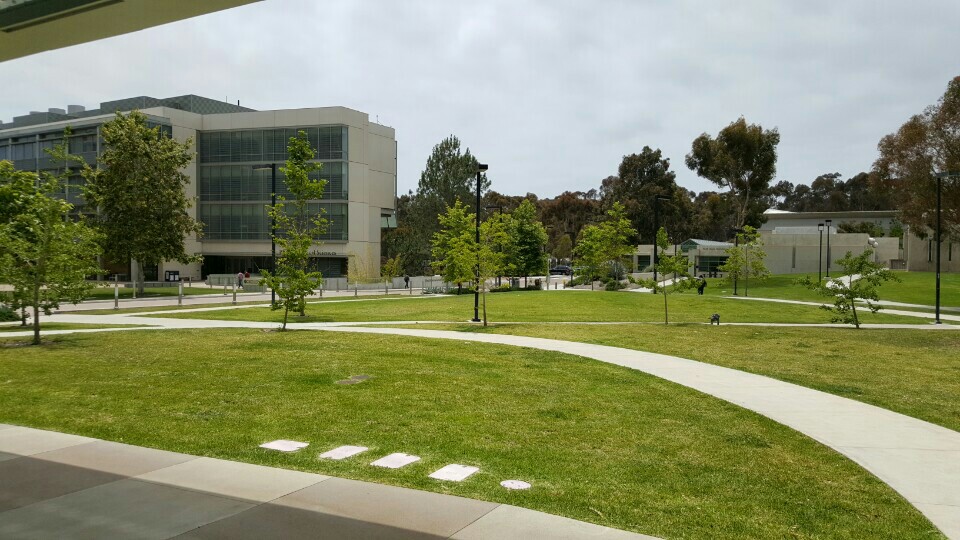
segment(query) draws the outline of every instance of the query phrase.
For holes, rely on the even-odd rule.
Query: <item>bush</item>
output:
[[[504,283],[497,287],[492,287],[490,290],[491,293],[504,292],[508,292],[512,290],[512,289],[509,283]]]
[[[612,280],[606,283],[605,288],[606,291],[617,291],[626,287],[618,281]]]
[[[20,321],[20,315],[10,307],[4,304],[0,304],[0,321],[5,322]]]

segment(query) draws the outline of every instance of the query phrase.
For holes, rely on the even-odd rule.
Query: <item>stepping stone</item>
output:
[[[501,486],[509,490],[522,490],[529,489],[532,485],[528,483],[520,480],[505,480],[500,483]]]
[[[421,458],[417,456],[409,455],[402,453],[395,453],[384,457],[371,463],[374,466],[397,469],[420,460]]]
[[[284,452],[295,452],[303,448],[307,447],[309,443],[286,440],[275,440],[261,445],[258,447],[262,448]]]
[[[472,466],[467,466],[456,464],[450,464],[440,469],[429,475],[430,478],[441,480],[446,480],[458,482],[462,481],[476,472],[480,469]]]
[[[319,455],[320,458],[338,460],[340,460],[359,454],[369,449],[367,447],[346,445],[334,449]]]

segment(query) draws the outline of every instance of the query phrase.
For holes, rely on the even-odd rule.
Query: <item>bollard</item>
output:
[[[340,293],[339,280],[340,279],[336,280],[336,287],[337,285],[336,291]]]
[[[235,283],[233,286],[233,298],[232,302],[235,306],[237,303],[237,286]]]
[[[228,285],[224,284],[223,293],[223,295],[227,295],[227,286]]]
[[[358,284],[355,284],[355,297],[359,296],[358,295]]]
[[[183,285],[182,281],[177,285],[179,286],[178,295],[178,306],[182,306],[183,298]]]
[[[388,282],[385,281],[385,295],[388,295],[389,293]]]
[[[119,309],[119,290],[118,285],[119,284],[115,283],[115,289],[114,287],[115,293],[114,298],[115,302],[114,305],[114,309]]]

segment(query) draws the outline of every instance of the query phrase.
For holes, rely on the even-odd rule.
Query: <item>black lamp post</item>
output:
[[[823,248],[823,237],[824,223],[818,223],[819,238],[818,261],[818,283],[822,282],[822,270]]]
[[[936,240],[937,249],[936,256],[936,285],[935,294],[936,298],[935,311],[935,324],[941,324],[940,316],[941,296],[941,243],[942,241],[941,216],[942,179],[946,178],[960,178],[960,171],[953,171],[951,172],[942,172],[935,174],[937,182],[937,196],[936,219],[937,223]]]
[[[478,164],[476,174],[476,217],[475,240],[478,246],[480,242],[480,220],[481,198],[481,176],[484,171],[488,170],[488,164]],[[475,288],[475,295],[474,316],[471,322],[481,322],[479,315],[479,299],[480,277],[480,267],[478,258],[475,270],[476,279]]]
[[[826,278],[829,279],[830,277],[831,255],[830,242],[830,231],[832,220],[828,219],[825,221],[827,233],[827,240],[826,263]]]
[[[659,259],[658,255],[657,236],[659,229],[659,200],[665,200],[669,202],[670,198],[664,196],[658,195],[653,198],[654,216],[653,247],[653,277],[654,285],[652,293],[657,294],[657,266]]]
[[[277,163],[270,163],[272,164],[254,165],[253,170],[262,170],[271,169],[271,210],[275,209],[276,203],[276,177]],[[276,224],[275,217],[271,216],[271,228],[270,232],[271,240],[271,272],[276,272],[276,255],[275,232]],[[271,304],[275,304],[276,300],[275,289],[271,286]]]

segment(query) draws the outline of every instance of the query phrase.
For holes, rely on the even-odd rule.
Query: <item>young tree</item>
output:
[[[767,190],[776,173],[777,147],[781,137],[776,129],[766,131],[759,124],[749,124],[741,117],[720,131],[715,139],[704,132],[692,142],[692,151],[686,156],[686,165],[700,176],[713,182],[722,188],[728,188],[735,204],[735,226],[742,229],[750,212],[752,201]]]
[[[581,258],[581,263],[591,271],[591,278],[596,277],[605,265],[612,264],[614,269],[619,267],[621,259],[634,251],[630,239],[636,236],[636,231],[631,227],[630,222],[626,215],[624,206],[616,202],[609,211],[607,219],[598,225],[588,225],[581,230],[581,234],[574,252]]]
[[[668,297],[671,292],[681,292],[695,286],[695,282],[690,277],[688,270],[690,262],[684,254],[671,255],[667,253],[670,243],[665,229],[661,227],[657,232],[656,247],[659,251],[657,269],[662,275],[675,274],[676,278],[671,286],[662,286],[658,283],[651,280],[650,285],[656,290],[662,293],[664,304],[665,325],[669,324],[668,311]]]
[[[895,133],[886,136],[877,144],[880,155],[872,169],[882,184],[892,190],[903,222],[922,235],[927,231],[936,229],[936,198],[937,194],[935,173],[960,170],[960,77],[956,77],[949,83],[946,91],[936,104],[929,107],[921,114],[913,116]],[[960,238],[960,180],[942,181],[942,221],[944,234],[955,239]]]
[[[523,276],[525,287],[528,275],[541,275],[547,271],[546,259],[543,251],[547,241],[546,228],[536,219],[536,208],[530,201],[525,199],[510,216],[512,223],[510,229],[510,242],[512,249],[508,252],[512,255],[510,262],[517,276]]]
[[[276,206],[267,206],[268,215],[277,222],[273,238],[279,251],[274,272],[262,271],[261,283],[276,291],[277,300],[270,308],[274,310],[284,309],[284,315],[281,330],[286,330],[288,314],[292,310],[304,315],[307,296],[315,294],[315,290],[322,284],[322,272],[310,270],[310,257],[313,246],[326,229],[327,221],[321,214],[310,210],[310,201],[322,199],[326,180],[310,178],[310,173],[321,170],[321,164],[312,161],[315,155],[305,132],[300,130],[296,137],[289,138],[288,147],[288,159],[282,168],[287,188],[293,198],[289,206],[286,198],[278,195]]]
[[[63,302],[80,302],[92,286],[85,277],[98,273],[97,257],[100,253],[98,234],[81,219],[74,221],[69,217],[72,205],[58,197],[62,179],[57,175],[44,172],[39,180],[31,173],[17,172],[10,161],[0,161],[0,192],[11,200],[8,219],[0,225],[0,272],[13,287],[20,307],[32,308],[34,337],[33,344],[40,344],[40,311],[48,315]],[[50,152],[51,157],[66,163],[68,159],[65,141]]]
[[[480,232],[480,243],[476,242],[475,231],[468,231],[462,234],[453,254],[458,260],[458,266],[466,266],[473,262],[477,277],[476,284],[481,295],[483,325],[487,327],[488,323],[486,304],[486,296],[491,280],[502,273],[505,256],[504,252],[500,250],[500,246],[510,241],[510,225],[509,216],[499,214],[481,223]]]
[[[103,248],[107,257],[117,262],[137,261],[138,265],[137,287],[143,292],[143,266],[154,266],[165,260],[174,260],[184,263],[200,260],[200,255],[186,253],[184,242],[186,235],[202,235],[202,224],[191,218],[187,212],[193,203],[186,197],[184,187],[191,181],[183,170],[193,159],[190,140],[180,143],[163,132],[159,126],[149,127],[146,116],[137,110],[125,115],[119,112],[113,120],[103,125],[101,132],[106,147],[98,159],[100,167],[95,169],[85,164],[83,174],[86,181],[85,196],[90,206],[98,209],[96,224],[103,234]]]
[[[893,272],[872,260],[873,252],[868,250],[855,257],[848,251],[845,257],[835,262],[842,268],[843,276],[822,282],[813,281],[809,276],[805,276],[796,282],[813,290],[824,296],[834,298],[834,306],[821,306],[821,308],[832,313],[832,322],[852,324],[859,330],[860,324],[856,304],[857,299],[864,301],[868,309],[875,314],[882,306],[873,303],[879,299],[877,289],[882,283],[891,280],[897,282],[901,281]]]
[[[440,230],[433,235],[431,252],[433,256],[432,267],[443,277],[444,281],[455,283],[471,282],[475,280],[475,269],[476,263],[464,260],[457,254],[464,249],[465,238],[475,234],[475,214],[467,212],[466,208],[459,200],[451,207],[447,207],[446,213],[438,216]]]
[[[737,241],[738,245],[725,250],[728,256],[727,260],[718,269],[726,275],[726,281],[744,280],[748,281],[752,278],[758,281],[762,281],[768,277],[770,273],[765,264],[766,253],[759,232],[747,224],[737,235]],[[744,295],[748,297],[748,290],[745,286]]]

